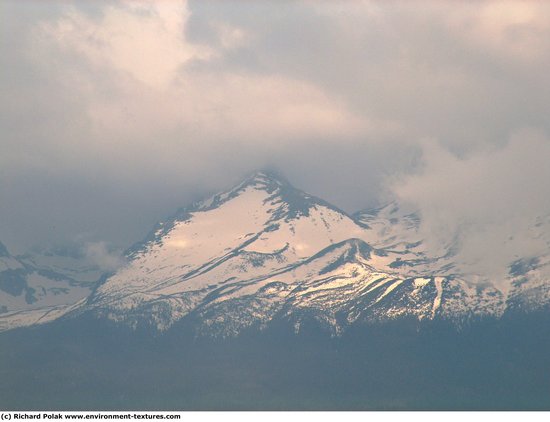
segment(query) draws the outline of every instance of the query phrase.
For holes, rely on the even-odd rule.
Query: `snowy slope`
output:
[[[34,315],[40,316],[48,312],[53,308],[73,304],[90,294],[93,283],[98,279],[89,282],[90,272],[83,272],[83,278],[73,278],[67,274],[78,275],[76,270],[65,267],[66,271],[56,271],[45,265],[37,265],[38,258],[30,255],[22,258],[10,255],[4,245],[0,244],[0,320],[0,328],[5,323],[11,326],[12,322],[5,322],[11,319],[21,320],[16,315],[32,311]],[[50,257],[51,261],[56,257]]]
[[[418,213],[404,210],[397,203],[393,202],[380,208],[357,212],[354,217],[365,229],[365,240],[374,247],[390,251],[397,255],[397,260],[390,262],[391,268],[399,269],[404,274],[416,274],[437,273],[438,275],[453,276],[459,275],[453,261],[456,247],[456,243],[451,243],[437,250],[431,248],[422,236],[420,231],[421,219]]]
[[[234,188],[180,212],[177,218],[159,226],[150,239],[133,252],[130,264],[100,286],[90,299],[90,306],[113,319],[143,318],[137,309],[147,309],[142,315],[158,315],[153,322],[162,329],[197,307],[209,293],[220,287],[266,277],[274,273],[292,268],[326,247],[362,233],[362,229],[349,216],[326,203],[291,187],[286,181],[259,172]],[[157,320],[159,314],[168,315],[167,320]],[[155,312],[154,309],[163,309],[167,312]]]
[[[535,255],[530,255],[521,257],[510,263],[509,270],[509,279],[511,286],[508,301],[509,307],[518,310],[526,311],[533,309],[547,308],[550,302],[550,216],[542,216],[537,218],[530,228],[530,235],[532,239],[543,243],[546,248],[546,252]]]
[[[418,214],[405,211],[395,202],[380,208],[359,212],[354,215],[357,221],[367,229],[367,240],[374,246],[394,251],[403,255],[401,266],[410,274],[425,273],[432,273],[451,278],[461,279],[463,284],[461,294],[481,297],[488,292],[492,295],[482,303],[493,302],[493,296],[499,296],[501,314],[505,309],[529,311],[543,308],[550,304],[550,216],[538,217],[529,229],[529,235],[534,242],[544,242],[546,249],[537,255],[519,256],[508,264],[507,274],[502,280],[486,280],[486,276],[482,278],[473,271],[469,271],[468,266],[458,262],[456,258],[458,247],[456,241],[436,250],[430,248],[420,232],[421,218]],[[456,314],[461,307],[449,304],[446,311],[449,315]],[[480,288],[484,290],[482,295]]]

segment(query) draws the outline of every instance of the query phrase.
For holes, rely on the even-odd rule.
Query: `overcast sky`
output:
[[[436,241],[469,226],[463,241],[471,255],[498,249],[508,239],[507,254],[488,258],[488,262],[536,252],[549,246],[521,235],[537,216],[550,213],[550,2],[361,1],[201,1],[116,2],[3,0],[0,4],[0,132],[0,240],[18,254],[37,244],[95,241],[122,248],[142,238],[155,223],[196,198],[226,187],[252,170],[267,167],[278,169],[295,185],[350,212],[382,203],[394,196],[420,209],[425,217],[423,230]]]

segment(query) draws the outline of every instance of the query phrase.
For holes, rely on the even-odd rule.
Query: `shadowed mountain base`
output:
[[[196,338],[183,323],[164,334],[131,331],[93,320],[61,321],[36,329],[23,329],[0,334],[0,408],[7,410],[25,409],[92,410],[153,409],[298,410],[453,409],[550,409],[550,316],[546,314],[529,314],[494,320],[479,321],[457,332],[456,328],[433,322],[419,324],[410,320],[383,324],[354,326],[340,338],[332,338],[310,321],[298,336],[285,322],[260,332],[253,330],[238,337],[228,339]]]

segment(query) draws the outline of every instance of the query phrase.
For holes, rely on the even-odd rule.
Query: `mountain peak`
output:
[[[287,204],[274,214],[291,218],[309,215],[309,211],[312,207],[319,206],[329,208],[338,213],[349,217],[346,212],[323,200],[299,189],[295,187],[280,173],[274,170],[258,170],[251,173],[239,184],[228,192],[215,196],[218,198],[230,199],[238,195],[245,190],[249,188],[267,192],[271,200],[278,198],[279,203]]]
[[[222,192],[216,194],[207,199],[194,203],[190,208],[181,208],[179,214],[186,214],[190,211],[207,211],[216,208],[230,200],[240,196],[244,192],[251,189],[265,192],[270,196],[278,194],[283,191],[295,190],[285,178],[276,172],[264,170],[258,170],[249,174],[237,184],[230,188]]]
[[[291,186],[289,182],[279,172],[268,170],[257,170],[247,175],[244,180],[234,187],[231,191],[240,191],[248,187],[253,187],[257,189],[265,190],[271,193],[277,189]]]

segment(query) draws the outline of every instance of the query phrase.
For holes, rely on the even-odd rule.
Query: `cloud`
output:
[[[191,4],[196,14],[193,25],[200,27],[201,40],[211,37],[208,24],[212,14],[219,15],[255,35],[246,54],[226,56],[226,60],[233,66],[253,67],[259,71],[273,71],[310,81],[342,99],[357,113],[367,115],[370,119],[391,122],[400,129],[398,140],[434,137],[455,150],[470,150],[483,143],[502,144],[513,131],[525,126],[536,126],[548,131],[550,127],[542,115],[549,113],[547,67],[550,62],[550,8],[542,2],[389,2],[373,1],[332,4],[328,2],[288,2],[272,11],[263,2],[252,14],[247,4],[238,3],[234,13],[209,1]]]
[[[106,242],[100,241],[102,242],[86,242],[83,247],[84,255],[85,259],[92,264],[96,265],[103,271],[114,271],[121,267],[125,264],[125,261],[119,252],[111,250],[108,246]]]
[[[510,1],[489,1],[482,3],[480,7],[474,3],[466,4],[462,13],[448,15],[447,20],[451,28],[455,31],[467,42],[472,45],[494,54],[498,54],[504,57],[529,62],[547,59],[548,37],[550,30],[550,23],[548,19],[550,12],[550,5],[544,2]]]
[[[252,32],[221,20],[212,23],[217,41],[209,43],[188,40],[188,22],[192,17],[184,1],[162,1],[151,3],[135,2],[107,3],[100,14],[91,15],[77,6],[67,5],[57,17],[35,25],[27,39],[25,60],[47,83],[37,86],[32,100],[28,91],[16,108],[22,121],[28,114],[27,104],[32,101],[39,116],[31,126],[19,124],[7,138],[7,154],[0,157],[1,164],[16,171],[22,166],[58,173],[81,174],[88,179],[109,177],[129,183],[145,183],[143,179],[205,181],[207,189],[227,179],[227,171],[233,177],[263,165],[281,151],[290,151],[297,144],[321,142],[338,144],[355,143],[369,134],[372,138],[398,130],[395,123],[355,112],[338,96],[307,80],[275,72],[267,73],[224,67],[222,58],[233,51],[247,47]]]
[[[103,68],[112,68],[147,85],[158,88],[168,88],[179,67],[192,60],[209,59],[214,53],[208,46],[188,43],[183,35],[183,30],[189,15],[184,1],[162,1],[154,3],[127,1],[118,3],[106,5],[100,19],[90,17],[73,6],[69,6],[60,18],[53,22],[44,23],[37,28],[35,35],[36,48],[46,47],[46,51],[53,47],[47,44],[52,42],[66,54],[76,54],[86,59],[90,66],[99,70]]]
[[[71,7],[56,22],[40,25],[35,34],[33,48],[42,52],[39,65],[50,67],[61,59],[68,64],[70,57],[84,63],[85,68],[62,67],[59,76],[69,83],[72,92],[86,99],[86,114],[94,142],[92,147],[101,150],[101,142],[107,142],[110,150],[115,143],[119,149],[129,148],[138,143],[154,144],[159,137],[166,139],[163,143],[170,155],[181,146],[207,141],[220,142],[239,139],[246,144],[259,144],[276,140],[300,139],[323,136],[329,137],[357,135],[368,131],[374,125],[363,116],[356,115],[341,101],[308,82],[285,75],[268,75],[203,67],[243,42],[244,31],[237,27],[219,23],[215,25],[221,43],[215,47],[188,41],[185,36],[189,13],[184,1],[161,1],[153,3],[125,2],[119,5],[106,7],[100,20],[94,19]],[[181,141],[173,142],[174,133],[178,133]],[[101,80],[102,75],[108,75],[108,80]],[[59,55],[52,59],[52,50]]]
[[[524,130],[513,135],[505,146],[486,150],[463,158],[458,157],[443,148],[436,141],[426,141],[423,150],[423,165],[420,172],[392,182],[392,190],[400,200],[420,210],[423,219],[421,230],[433,250],[442,250],[457,238],[459,243],[458,261],[465,273],[476,273],[492,280],[503,280],[511,263],[517,259],[543,255],[547,253],[550,245],[544,231],[548,229],[537,224],[550,217],[550,168],[547,164],[547,159],[550,155],[550,142],[543,135],[532,130]]]

